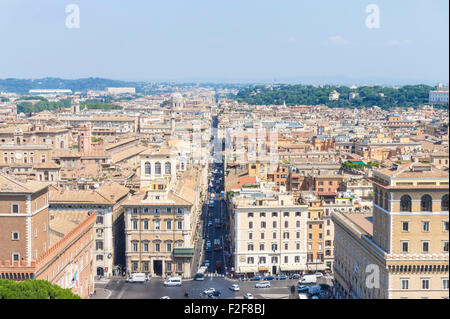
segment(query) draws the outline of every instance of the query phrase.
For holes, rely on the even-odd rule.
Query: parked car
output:
[[[299,279],[300,277],[300,275],[298,274],[294,274],[290,276],[290,279]]]
[[[252,281],[258,281],[262,279],[262,277],[260,276],[255,276],[249,279]]]
[[[297,289],[299,294],[300,293],[305,293],[309,291],[309,287],[304,285],[299,286]]]
[[[299,299],[308,299],[307,295],[303,293],[300,293],[299,295]]]
[[[320,278],[324,276],[323,275],[321,272],[316,272],[315,274],[316,278]]]
[[[310,296],[319,295],[323,292],[323,291],[320,286],[313,286],[309,287],[307,294]]]
[[[211,221],[209,221],[208,224],[209,227],[213,226],[213,222]]]
[[[235,284],[233,284],[230,288],[230,290],[235,291],[239,291],[240,289],[239,285]]]
[[[215,290],[215,288],[208,288],[210,289],[206,289],[202,292],[207,295],[212,294]]]
[[[207,267],[211,266],[210,265],[210,261],[209,260],[205,260],[204,265]]]
[[[218,290],[216,290],[209,295],[211,295],[215,297],[219,297],[221,294],[222,293]]]
[[[301,284],[314,283],[314,285],[317,281],[317,277],[314,275],[304,275],[299,281],[298,283]]]
[[[248,293],[244,295],[244,299],[254,299],[254,296],[250,293]]]
[[[273,280],[276,278],[272,275],[265,277],[264,280]]]
[[[260,282],[256,284],[255,283],[255,288],[270,288],[270,286],[271,286],[269,281],[263,281],[261,282]]]
[[[168,296],[164,296],[159,299],[172,299]]]
[[[287,276],[285,275],[279,275],[277,278],[277,280],[287,280]]]

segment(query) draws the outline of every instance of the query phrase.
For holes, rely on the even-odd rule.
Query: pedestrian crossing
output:
[[[223,274],[212,273],[208,273],[207,275],[206,273],[206,277],[212,278],[215,277],[222,277],[222,278],[226,276]]]

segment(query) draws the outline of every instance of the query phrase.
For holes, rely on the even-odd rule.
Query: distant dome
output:
[[[171,96],[171,100],[179,101],[183,100],[183,95],[182,97],[181,93],[177,92],[174,92]]]
[[[171,96],[171,105],[172,109],[182,109],[184,106],[184,102],[182,94],[177,91],[178,92],[174,92]]]

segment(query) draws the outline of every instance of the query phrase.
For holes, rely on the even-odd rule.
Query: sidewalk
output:
[[[96,294],[89,297],[89,299],[107,299],[111,296],[112,292],[109,290],[102,288],[95,288]]]

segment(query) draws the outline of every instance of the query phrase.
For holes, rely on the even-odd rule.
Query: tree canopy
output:
[[[64,289],[45,280],[27,280],[22,282],[18,282],[10,280],[4,279],[0,279],[0,299],[81,299],[81,297],[75,294],[69,289]]]

